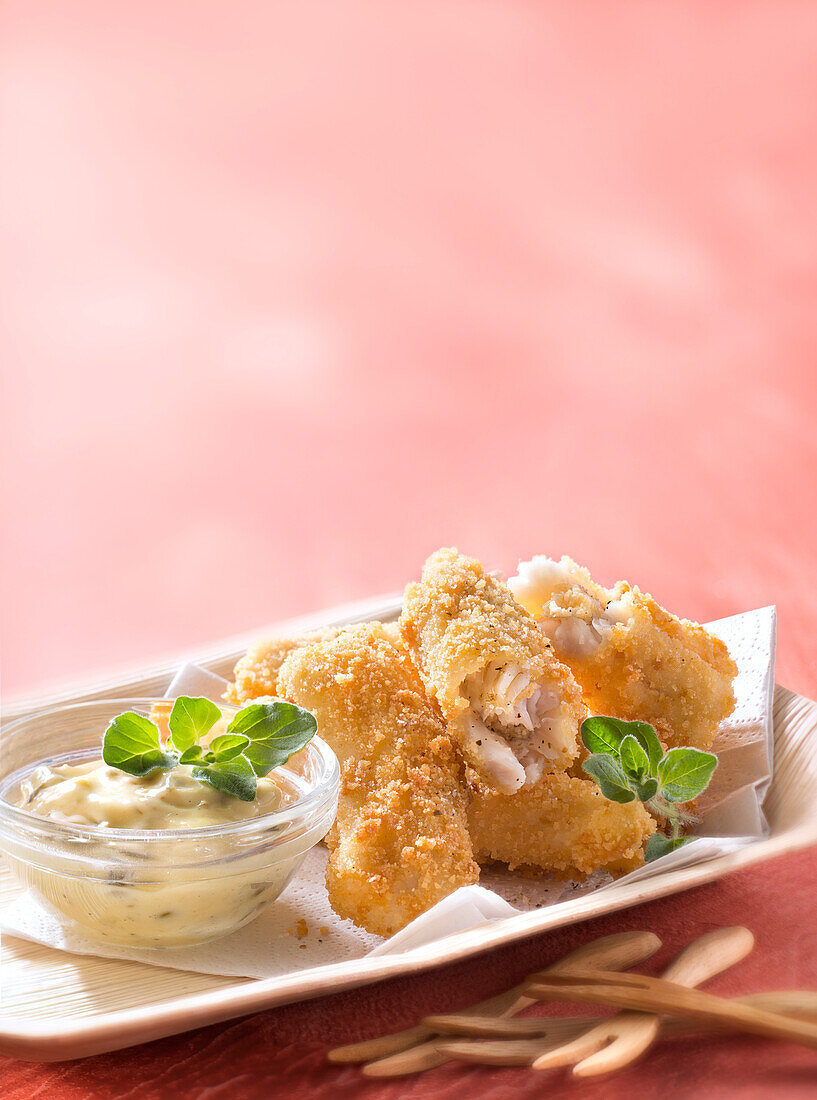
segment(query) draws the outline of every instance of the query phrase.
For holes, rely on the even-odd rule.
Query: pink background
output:
[[[817,694],[817,517],[817,5],[780,0],[740,3],[366,2],[110,4],[92,0],[5,0],[0,38],[4,110],[0,211],[3,221],[2,585],[3,683],[9,694],[146,660],[326,605],[401,587],[435,546],[450,542],[500,568],[534,552],[572,553],[608,581],[625,575],[680,613],[703,620],[776,601],[780,612],[778,679],[803,693]],[[232,1079],[270,1028],[289,1037],[272,1076],[315,1096],[356,1095],[361,1080],[323,1069],[324,1044],[427,1009],[449,1007],[444,979],[432,976],[407,989],[384,987],[238,1024],[210,1062],[212,1032],[73,1068],[7,1069],[8,1097],[116,1095],[126,1068],[138,1083],[127,1096],[201,1095],[183,1074],[162,1078],[161,1058],[190,1058],[230,1098],[273,1086],[257,1066],[244,1094]],[[713,920],[750,922],[767,954],[813,923],[814,897],[797,892],[815,865],[807,856],[771,865],[787,898],[782,934],[757,877],[743,876],[654,909],[679,942]],[[719,1087],[758,1097],[777,1050],[730,1039],[715,1074]],[[458,1003],[506,985],[510,956],[463,965]],[[542,1085],[513,1070],[492,1075],[490,1097],[538,1095]],[[784,984],[817,983],[813,951],[790,947]],[[367,1088],[366,1096],[439,1095],[434,1080]],[[477,1070],[442,1077],[448,1096],[474,1095]],[[624,1092],[656,1083],[650,1063],[618,1080]],[[539,939],[511,955],[517,969],[542,957]]]
[[[532,552],[570,552],[611,580],[623,574],[690,616],[714,616],[776,600],[781,606],[781,661],[797,687],[814,671],[813,638],[788,626],[804,605],[817,614],[815,520],[810,516],[817,463],[814,296],[817,271],[817,7],[806,4],[342,3],[124,4],[7,0],[3,24],[5,280],[2,542],[3,677],[8,692],[168,653],[332,603],[401,587],[433,547],[451,542],[501,568]]]

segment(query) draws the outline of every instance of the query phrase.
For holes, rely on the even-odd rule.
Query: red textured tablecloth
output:
[[[775,601],[780,609],[778,680],[815,696],[817,416],[817,6],[797,2],[705,3],[342,2],[112,5],[96,0],[7,0],[3,12],[3,250],[2,595],[4,689],[15,692],[206,642],[289,615],[402,586],[433,547],[451,542],[501,568],[532,552],[571,553],[608,580],[627,575],[676,611],[701,621]],[[623,928],[653,927],[672,951],[703,930],[740,921],[757,933],[756,954],[712,987],[730,992],[817,984],[815,854],[807,851],[675,898],[539,938],[458,965],[77,1064],[41,1067],[0,1060],[0,1094],[6,1098],[343,1096],[428,1098],[659,1095],[675,1097],[815,1095],[817,1054],[740,1037],[663,1046],[641,1064],[601,1084],[452,1066],[417,1079],[377,1084],[324,1063],[326,1048],[494,993],[586,938]]]

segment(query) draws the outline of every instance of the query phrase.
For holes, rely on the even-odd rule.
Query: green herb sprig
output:
[[[158,769],[171,770],[178,765],[193,765],[191,773],[194,778],[243,801],[252,801],[256,798],[257,780],[284,763],[311,740],[317,730],[317,720],[310,711],[280,700],[249,704],[236,712],[224,733],[213,738],[206,747],[199,743],[222,717],[221,709],[208,698],[180,696],[175,701],[168,720],[170,738],[163,744],[158,726],[148,718],[135,712],[126,712],[114,718],[104,734],[102,755],[105,763],[134,776],[144,776]]]
[[[650,837],[645,852],[646,861],[652,861],[692,841],[694,837],[681,835],[682,826],[694,823],[698,818],[681,808],[682,804],[693,800],[706,789],[718,764],[716,755],[690,747],[673,748],[664,753],[654,727],[647,722],[622,720],[607,716],[595,716],[584,720],[581,729],[582,741],[591,754],[582,765],[584,771],[596,780],[603,795],[612,802],[629,803],[637,798],[650,810],[667,820],[669,835],[657,833]]]

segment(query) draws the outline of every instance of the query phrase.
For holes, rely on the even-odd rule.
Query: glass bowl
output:
[[[191,829],[145,830],[118,829],[53,821],[11,804],[20,781],[37,765],[74,763],[101,755],[102,735],[113,717],[127,710],[147,715],[155,699],[108,699],[42,710],[5,726],[0,737],[0,850],[20,883],[37,891],[52,906],[99,941],[142,947],[173,947],[194,945],[224,936],[247,924],[280,895],[310,849],[325,836],[335,817],[340,772],[337,757],[318,736],[274,773],[295,799],[272,813],[227,824]],[[222,706],[225,716],[236,708]]]

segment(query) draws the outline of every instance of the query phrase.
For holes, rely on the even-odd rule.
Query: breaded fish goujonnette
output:
[[[587,570],[565,556],[559,562],[540,555],[519,565],[518,574],[508,582],[517,600],[530,612],[552,644],[558,657],[569,666],[581,687],[585,702],[592,711],[629,720],[644,720],[654,725],[662,741],[669,747],[691,746],[709,750],[720,722],[731,713],[735,702],[732,684],[737,669],[724,644],[699,625],[676,617],[659,606],[652,598],[621,580],[611,590],[596,584]]]
[[[229,684],[224,694],[226,700],[235,705],[242,705],[252,700],[276,695],[278,675],[281,667],[291,652],[306,645],[336,637],[343,627],[327,627],[300,634],[281,635],[259,642],[249,647],[246,654],[239,660],[234,669],[234,682]]]
[[[330,853],[327,871],[327,889],[333,910],[371,932],[388,937],[457,888],[478,880],[467,823],[467,796],[462,766],[442,721],[425,694],[416,671],[403,648],[395,644],[393,631],[376,622],[347,629],[333,638],[293,650],[276,676],[279,695],[312,711],[318,719],[318,731],[340,758],[342,775],[336,823],[327,838]]]
[[[655,821],[639,801],[622,804],[606,800],[595,783],[562,772],[546,775],[511,796],[490,790],[473,778],[469,824],[476,857],[480,863],[495,859],[534,874],[585,875],[604,868],[618,874],[643,863],[643,844],[656,828]]]
[[[442,549],[431,555],[424,566],[420,582],[407,586],[400,623],[401,634],[430,696],[437,702],[464,756],[486,785],[509,794],[549,772],[566,769],[578,755],[578,727],[584,712],[579,689],[569,669],[559,661],[532,617],[514,600],[506,584],[485,572],[480,563],[451,549]]]
[[[295,650],[318,641],[332,640],[349,626],[320,627],[304,633],[278,635],[254,644],[248,648],[247,652],[237,663],[234,670],[235,681],[229,684],[224,694],[225,700],[237,706],[263,697],[276,696],[278,674],[287,656]],[[383,630],[395,642],[399,642],[399,633],[396,623],[383,624]]]

